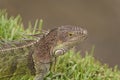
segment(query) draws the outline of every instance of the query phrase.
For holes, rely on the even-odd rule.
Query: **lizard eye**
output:
[[[67,34],[71,37],[73,34],[74,33],[71,33]]]

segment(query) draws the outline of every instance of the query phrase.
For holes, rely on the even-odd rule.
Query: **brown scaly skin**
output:
[[[17,47],[20,49],[28,48],[31,50],[27,50],[29,54],[27,54],[27,60],[29,61],[26,61],[27,63],[28,68],[32,71],[30,72],[36,75],[35,76],[34,80],[43,80],[43,79],[45,75],[49,70],[50,68],[50,64],[54,62],[57,56],[64,54],[66,52],[74,46],[75,46],[82,41],[87,37],[87,32],[86,30],[79,27],[67,25],[66,26],[62,26],[57,28],[52,29],[49,33],[43,36],[41,36],[43,37],[35,42],[34,40],[31,44],[30,42],[31,45],[27,45],[27,46],[22,45],[22,47]],[[11,60],[11,61],[15,62],[10,64],[13,66],[10,67],[15,67],[15,69],[12,68],[12,72],[13,74],[16,69],[16,65],[18,64],[17,60],[18,59],[20,55],[17,54],[17,59],[16,58],[13,58],[13,60]],[[17,48],[10,48],[12,49],[1,50],[0,57],[1,55],[1,53],[7,50],[13,51],[15,51],[13,50]],[[26,60],[26,56],[24,56],[25,58]],[[14,60],[15,59],[17,61],[13,61]],[[15,64],[13,65],[11,64]],[[0,67],[1,69],[1,65]]]

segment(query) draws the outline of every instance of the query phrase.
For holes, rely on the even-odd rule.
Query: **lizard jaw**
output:
[[[82,42],[83,40],[87,39],[87,37],[88,33],[86,29],[81,28],[77,27],[72,28],[74,27],[70,28],[71,29],[73,29],[69,31],[68,29],[69,32],[73,32],[75,35],[72,36],[74,37],[71,37],[64,41],[64,39],[63,41],[59,41],[56,47],[54,47],[53,52],[55,57],[56,56],[63,55],[63,54],[72,48],[74,47],[72,46],[75,46]],[[64,31],[67,31],[67,28],[70,26],[68,26]],[[65,38],[61,38],[63,39]],[[61,27],[61,29],[62,29],[62,28]],[[72,31],[72,30],[73,30],[74,31]],[[61,33],[62,33],[62,32],[61,31]],[[68,37],[69,37],[69,36],[68,35]]]

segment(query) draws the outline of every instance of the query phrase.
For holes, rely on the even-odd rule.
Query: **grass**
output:
[[[53,72],[50,72],[48,75],[52,77],[53,79],[58,80],[120,80],[120,72],[117,68],[116,66],[114,69],[108,67],[108,65],[104,64],[102,64],[94,58],[92,54],[94,53],[90,52],[89,55],[87,51],[86,54],[87,55],[83,58],[80,54],[81,53],[74,53],[74,51],[70,50],[72,51],[70,51],[63,56],[59,57],[59,58],[56,65],[55,69],[57,69]]]
[[[81,56],[79,52],[77,53],[76,53],[72,50],[71,50],[64,55],[59,57],[57,60],[56,67],[55,65],[55,70],[52,69],[52,70],[48,72],[45,78],[45,80],[120,80],[120,71],[117,67],[111,68],[108,65],[104,64],[103,64],[98,61],[93,57],[94,51],[94,49],[92,49],[91,52],[86,52],[86,56],[84,57]],[[24,29],[24,28],[21,17],[19,15],[16,17],[9,17],[9,19],[5,10],[0,10],[0,40],[2,41],[6,41],[19,40],[24,37],[28,38],[25,35],[38,33],[40,31],[36,31],[37,29],[41,30],[42,28],[42,20],[36,20],[34,27],[32,29],[31,23],[29,23],[29,25],[27,29]],[[18,75],[8,80],[32,80],[33,78],[33,76],[29,75]]]
[[[6,40],[10,40],[8,41],[20,39],[27,36],[23,36],[25,35],[30,34],[34,34],[40,32],[38,31],[37,30],[37,24],[39,26],[38,29],[41,30],[42,28],[42,22],[44,21],[40,20],[36,20],[35,25],[34,23],[34,27],[31,26],[31,23],[29,23],[29,27],[26,29],[24,29],[24,28],[21,17],[19,16],[21,15],[19,15],[15,17],[12,16],[8,18],[8,13],[7,15],[6,10],[0,10],[0,39],[5,41]]]

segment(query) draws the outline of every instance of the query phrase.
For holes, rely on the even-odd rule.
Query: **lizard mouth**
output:
[[[71,47],[70,45],[71,49],[73,46],[77,46],[78,45],[82,42],[88,38],[88,37],[84,35],[85,36],[80,36],[76,37],[70,41]]]
[[[74,41],[80,42],[88,38],[88,34],[87,30],[80,30],[82,31],[78,31],[76,37],[75,36],[69,40],[71,41],[69,42],[76,42]]]
[[[78,36],[76,37],[75,37],[69,40],[69,42],[77,44],[75,43],[78,43],[82,42],[82,41],[87,39],[89,37],[85,36]]]

